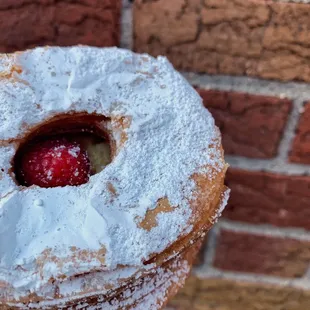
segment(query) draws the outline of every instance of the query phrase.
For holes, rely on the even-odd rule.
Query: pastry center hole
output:
[[[91,175],[99,173],[111,162],[112,158],[111,140],[107,129],[106,131],[108,119],[101,116],[79,115],[71,115],[73,116],[58,117],[44,125],[34,129],[24,140],[18,149],[14,158],[14,170],[17,182],[23,186],[27,186],[36,185],[42,187],[75,186],[87,183]]]

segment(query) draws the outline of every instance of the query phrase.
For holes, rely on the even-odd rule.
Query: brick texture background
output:
[[[227,230],[222,230],[219,236],[214,265],[217,268],[225,270],[244,272],[277,276],[287,278],[299,278],[304,276],[308,270],[310,259],[310,242],[305,242],[294,239],[255,235],[246,233],[234,232]]]
[[[197,89],[203,99],[205,105],[215,118],[217,126],[220,128],[223,135],[223,143],[226,154],[232,154],[257,158],[270,158],[276,156],[278,152],[279,141],[280,142],[290,109],[291,104],[290,100],[273,97],[252,95],[245,93]]]
[[[310,50],[309,46],[310,8],[308,4],[292,3],[281,3],[277,1],[251,0],[206,0],[202,1],[170,0],[171,1],[161,0],[152,1],[136,0],[134,25],[135,41],[135,50],[140,51],[146,51],[154,55],[165,54],[179,69],[198,72],[216,74],[227,74],[257,76],[268,79],[297,80],[310,81]]]
[[[265,172],[255,172],[231,168],[228,172],[226,183],[232,190],[228,206],[224,212],[224,216],[232,220],[248,222],[256,224],[269,224],[282,227],[298,227],[310,229],[310,176],[290,176]]]
[[[231,166],[228,172],[226,182],[232,191],[230,200],[221,220],[208,235],[203,250],[197,260],[195,269],[185,288],[170,302],[169,309],[182,310],[310,310],[310,84],[310,0],[135,0],[134,5],[124,0],[2,0],[0,4],[0,52],[9,52],[44,45],[66,45],[85,44],[99,46],[110,46],[119,45],[155,55],[165,55],[197,89],[205,106],[209,109],[222,133],[227,160]]]
[[[82,44],[98,46],[113,46],[119,43],[120,32],[119,23],[121,5],[120,1],[110,0],[80,0],[76,1],[66,0],[37,0],[33,1],[27,0],[2,0],[0,3],[0,27],[1,31],[0,40],[0,52],[10,52],[43,45],[59,45],[64,46],[78,44]]]
[[[267,285],[262,285],[241,281],[234,281],[214,278],[204,279],[193,277],[187,281],[187,285],[179,294],[175,300],[171,302],[171,307],[176,310],[232,310],[281,310],[305,310],[310,309],[310,292],[286,287]]]

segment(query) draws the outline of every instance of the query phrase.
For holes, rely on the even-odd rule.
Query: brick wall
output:
[[[205,105],[212,113],[222,133],[227,160],[231,165],[226,182],[232,190],[231,198],[222,218],[209,234],[192,276],[185,287],[169,305],[170,309],[181,310],[285,310],[310,310],[310,84],[310,0],[136,0],[133,6],[129,1],[113,0],[6,0],[0,2],[0,51],[5,52],[41,45],[62,45],[85,44],[100,46],[118,45],[154,55],[165,54],[198,91],[202,97]]]
[[[205,248],[187,285],[170,304],[170,309],[185,310],[189,309],[200,310],[259,310],[310,310],[310,102],[310,30],[310,1],[218,0],[135,0],[133,11],[133,39],[131,45],[135,51],[149,53],[155,56],[165,54],[200,93],[206,107],[211,111],[223,135],[223,142],[227,159],[231,166],[226,181],[232,192],[228,207],[216,227],[209,233]]]
[[[120,16],[121,2],[117,0],[10,0],[0,0],[0,52],[10,52],[36,46],[53,45],[67,46],[68,45],[81,44],[99,46],[113,46],[118,44],[120,35],[119,20]]]

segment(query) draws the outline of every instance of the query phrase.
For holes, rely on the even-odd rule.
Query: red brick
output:
[[[279,145],[291,106],[291,102],[286,99],[281,99],[276,97],[253,95],[245,93],[198,89],[199,94],[202,96],[205,105],[210,111],[214,117],[223,135],[223,142],[225,153],[258,158],[270,158],[276,156]]]
[[[35,1],[23,0],[13,1],[9,0],[1,1],[0,8],[0,52],[10,52],[38,46],[53,45],[67,46],[81,44],[96,46],[113,46],[118,45],[120,33],[120,16],[121,0],[81,0],[77,1],[63,0],[59,1],[49,0],[39,0]]]
[[[294,138],[292,149],[290,153],[290,161],[293,162],[306,164],[310,164],[310,103],[306,103],[304,111],[301,116],[300,121],[297,128],[295,139]]]
[[[224,270],[252,273],[291,278],[299,278],[304,276],[310,264],[310,242],[305,242],[293,239],[283,238],[276,238],[272,237],[233,232],[234,231],[223,230],[220,234],[216,251],[216,255],[214,263],[214,267]]]
[[[285,1],[245,0],[206,0],[202,1],[168,0],[135,0],[135,12],[134,27],[135,49],[140,52],[148,52],[154,55],[164,54],[171,60],[176,67],[183,70],[214,74],[249,75],[270,79],[310,81],[310,49],[308,44],[310,37],[309,31],[310,25],[310,5]]]
[[[226,182],[231,189],[230,199],[227,207],[224,212],[224,216],[233,220],[247,222],[251,223],[270,224],[283,227],[298,227],[310,229],[310,193],[310,176],[293,176],[261,172],[254,172],[231,168],[228,170]]]
[[[170,302],[169,309],[180,310],[306,310],[310,309],[310,292],[306,290],[289,287],[284,287],[261,283],[251,283],[243,281],[236,281],[225,279],[212,278],[210,279],[201,279],[193,276],[187,280],[185,286],[174,299]]]

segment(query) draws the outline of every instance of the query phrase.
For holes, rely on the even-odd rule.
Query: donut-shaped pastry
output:
[[[211,115],[204,107],[198,94],[164,57],[155,58],[115,48],[102,49],[78,46],[70,48],[38,48],[19,53],[0,55],[0,308],[6,309],[160,309],[184,282],[203,237],[220,214],[228,199],[228,191],[223,184],[227,166],[224,160],[220,134]]]

